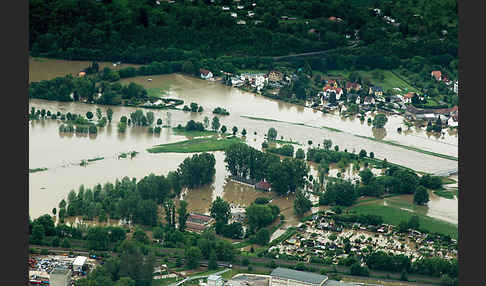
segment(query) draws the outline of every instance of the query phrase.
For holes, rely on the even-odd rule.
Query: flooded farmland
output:
[[[236,125],[240,131],[245,127],[248,132],[246,143],[260,150],[264,135],[271,126],[277,129],[279,138],[300,142],[303,149],[308,148],[308,140],[313,140],[313,147],[329,137],[342,150],[358,152],[362,149],[375,152],[375,157],[426,172],[435,172],[457,168],[457,162],[354,136],[382,137],[402,144],[457,157],[457,134],[445,134],[443,138],[428,137],[425,132],[412,130],[399,134],[396,130],[403,120],[398,116],[390,116],[385,130],[377,131],[355,118],[342,118],[337,114],[326,114],[307,108],[267,98],[223,85],[178,74],[151,76],[152,81],[147,81],[148,77],[138,77],[121,81],[125,83],[132,81],[142,84],[147,88],[168,87],[166,96],[183,99],[185,103],[196,102],[204,107],[204,112],[198,114],[176,110],[153,110],[156,119],[161,118],[166,123],[167,112],[171,113],[171,125],[185,124],[189,120],[203,121],[204,116],[213,118],[212,110],[219,106],[229,110],[230,116],[220,116],[221,124],[231,128]],[[29,208],[32,219],[48,212],[73,189],[77,190],[80,184],[91,187],[98,183],[112,182],[125,176],[139,179],[151,173],[166,174],[177,167],[189,154],[164,153],[152,154],[144,151],[153,145],[186,140],[186,136],[176,135],[168,128],[163,128],[160,135],[149,134],[144,127],[128,127],[126,134],[119,134],[116,127],[120,117],[136,110],[134,107],[111,107],[114,111],[113,122],[98,131],[96,136],[59,134],[60,121],[48,119],[29,122],[29,168],[48,168],[48,170],[29,174]],[[206,212],[212,200],[219,196],[237,205],[246,206],[259,196],[273,196],[259,192],[252,188],[230,181],[223,160],[223,152],[214,152],[217,161],[215,181],[209,186],[189,192],[183,196],[189,203],[189,209],[200,212]],[[30,80],[47,79],[71,73],[75,74],[90,64],[89,62],[71,62],[56,60],[46,60],[38,61],[30,59]],[[59,102],[31,99],[28,106],[38,109],[84,114],[99,107],[105,112],[107,107],[74,102]],[[447,200],[439,197],[435,202],[432,195],[427,215],[434,216],[448,216],[440,211],[448,211],[454,202],[457,218],[457,200]],[[283,212],[288,220],[292,220],[292,199],[274,198],[276,202],[286,206]],[[118,153],[139,151],[135,158],[118,159]],[[105,159],[89,163],[85,168],[79,165],[80,161],[101,157]],[[279,121],[256,120],[247,117],[265,118]],[[343,175],[353,177],[357,175],[349,170]],[[344,132],[336,132],[321,126],[338,129]],[[111,63],[100,63],[101,68]]]

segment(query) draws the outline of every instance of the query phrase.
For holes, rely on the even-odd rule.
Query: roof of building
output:
[[[188,221],[186,222],[186,226],[188,229],[199,230],[205,230],[207,227],[204,225],[193,222]]]
[[[371,86],[371,90],[374,92],[378,92],[376,91],[380,92],[383,91],[381,87],[377,86],[373,86],[372,88]]]
[[[204,75],[205,76],[206,76],[211,72],[208,70],[204,69],[200,69],[200,73]]]
[[[411,98],[416,94],[414,92],[410,92],[406,94],[405,93],[404,98],[408,98],[406,99]]]
[[[439,79],[441,76],[441,71],[437,70],[433,71],[431,73],[432,77],[433,76],[437,79]]]
[[[355,286],[359,284],[357,284],[346,282],[333,280],[329,280],[323,285],[326,286]]]
[[[205,221],[209,221],[213,218],[212,217],[205,215],[193,213],[192,212],[189,216],[189,218],[201,220]]]
[[[75,266],[80,266],[84,265],[85,261],[86,263],[87,257],[83,256],[77,256],[74,261],[73,264]]]
[[[294,280],[299,281],[315,284],[320,284],[328,279],[328,277],[324,275],[321,275],[309,272],[299,271],[291,269],[279,267],[272,271],[270,275],[273,277],[280,277]]]

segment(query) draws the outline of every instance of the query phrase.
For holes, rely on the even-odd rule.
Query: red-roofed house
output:
[[[413,97],[415,94],[414,92],[410,92],[406,94],[403,97],[403,102],[406,103],[411,103],[411,101]]]
[[[330,96],[331,93],[334,93],[336,96],[336,100],[339,100],[341,95],[343,94],[343,93],[342,89],[338,87],[334,87],[329,85],[326,85],[323,89],[324,92],[326,96]]]
[[[205,225],[196,223],[188,221],[186,223],[186,229],[189,231],[197,232],[198,233],[203,232],[209,226]]]
[[[204,69],[200,69],[200,72],[201,78],[205,79],[209,79],[213,77],[213,75],[211,71]]]
[[[271,186],[268,182],[264,181],[261,181],[256,184],[255,183],[255,188],[259,190],[268,191],[269,191]]]
[[[347,89],[348,94],[351,90],[358,91],[361,89],[361,85],[359,83],[353,82],[346,82],[345,87],[346,91]]]
[[[337,80],[330,79],[326,81],[326,85],[330,85],[329,86],[337,88],[338,86],[337,82],[335,81]]]
[[[431,77],[432,75],[437,81],[441,81],[442,77],[441,71],[435,70],[437,71],[432,71],[431,73]]]

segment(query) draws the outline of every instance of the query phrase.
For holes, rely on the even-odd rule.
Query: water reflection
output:
[[[385,138],[387,134],[387,132],[385,128],[377,128],[373,127],[372,129],[373,133],[373,137],[379,140],[381,140]]]

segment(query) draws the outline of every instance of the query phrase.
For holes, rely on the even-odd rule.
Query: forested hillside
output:
[[[29,13],[29,38],[31,55],[69,59],[119,61],[144,64],[154,62],[211,59],[235,64],[243,58],[249,57],[255,61],[260,61],[260,57],[278,56],[297,53],[338,49],[310,60],[310,64],[315,70],[352,68],[361,69],[370,69],[374,68],[391,69],[403,66],[417,73],[436,67],[457,76],[457,2],[453,0],[418,0],[378,1],[310,0],[305,1],[285,0],[259,0],[234,2],[230,0],[159,1],[151,0],[30,0]],[[357,48],[339,50],[349,46]],[[238,17],[232,17],[230,13],[236,13]],[[223,6],[230,8],[223,10]]]

